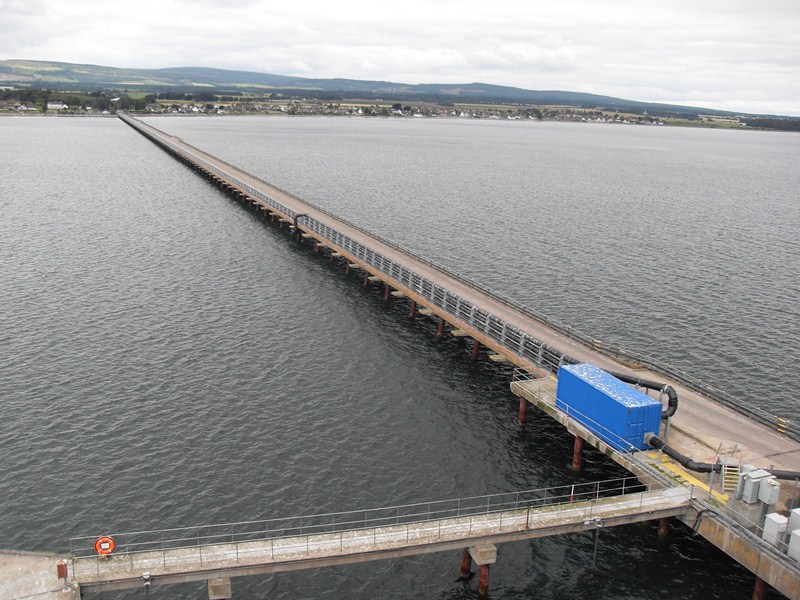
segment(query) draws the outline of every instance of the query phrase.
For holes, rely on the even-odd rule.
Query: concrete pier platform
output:
[[[77,586],[73,585],[64,592],[64,582],[57,577],[57,562],[68,557],[56,554],[8,551],[0,551],[0,600],[24,600],[28,599],[45,600],[80,600],[80,592]]]

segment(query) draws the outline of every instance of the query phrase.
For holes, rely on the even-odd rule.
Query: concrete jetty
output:
[[[0,598],[11,600],[80,600],[81,594],[78,584],[72,577],[68,580],[60,579],[57,566],[60,561],[64,561],[65,574],[68,555],[14,551],[0,551]]]

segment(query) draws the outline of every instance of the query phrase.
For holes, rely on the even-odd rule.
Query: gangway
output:
[[[125,589],[160,584],[167,584],[322,567],[474,547],[478,548],[497,543],[591,530],[642,521],[682,515],[691,511],[692,489],[684,487],[665,487],[657,478],[644,484],[636,476],[613,480],[384,508],[210,526],[111,534],[117,545],[115,553],[104,557],[93,550],[97,535],[72,539],[71,578],[84,593]]]

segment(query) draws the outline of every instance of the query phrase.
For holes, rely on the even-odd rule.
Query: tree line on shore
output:
[[[75,110],[89,110],[99,112],[117,109],[132,110],[144,110],[148,103],[155,100],[155,95],[138,98],[133,98],[124,93],[111,91],[75,92],[64,92],[32,88],[23,88],[19,89],[0,90],[0,99],[4,104],[13,103],[19,103],[43,113],[48,112],[48,104],[59,103]]]
[[[766,118],[755,118],[751,119],[747,119],[746,122],[747,126],[757,128],[769,129],[787,131],[796,131],[800,132],[800,119],[788,119]]]

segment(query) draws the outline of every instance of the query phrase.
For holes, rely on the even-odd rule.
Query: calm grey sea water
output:
[[[377,290],[367,290],[237,205],[116,119],[4,118],[0,119],[1,213],[0,230],[0,548],[63,549],[71,535],[273,517],[456,497],[620,476],[622,471],[592,453],[583,474],[570,472],[571,437],[547,419],[534,414],[525,431],[515,425],[516,403],[506,390],[507,378],[484,366],[473,367],[456,341],[436,343],[432,324],[406,321],[404,305],[384,306]],[[660,355],[771,410],[800,415],[800,407],[789,391],[797,372],[798,279],[798,136],[750,132],[573,126],[536,123],[322,119],[160,119],[151,123],[585,331]],[[594,538],[589,534],[504,545],[492,574],[492,598],[745,598],[752,590],[752,576],[681,526],[661,545],[653,529],[637,526],[602,531],[593,570]],[[237,598],[472,598],[475,587],[455,582],[459,556],[446,553],[395,561],[236,580]],[[154,598],[203,598],[199,584],[152,590]],[[131,592],[107,597],[140,598]]]

